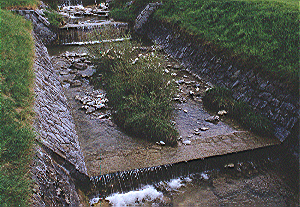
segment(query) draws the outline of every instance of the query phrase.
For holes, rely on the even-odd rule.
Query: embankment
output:
[[[226,87],[232,90],[236,99],[245,101],[251,105],[262,114],[266,116],[272,121],[275,126],[275,136],[283,142],[297,126],[298,120],[298,112],[299,106],[298,97],[298,93],[291,93],[290,86],[275,79],[269,80],[264,77],[254,70],[247,70],[236,62],[229,61],[223,57],[219,57],[215,52],[211,50],[191,36],[184,32],[180,31],[175,27],[165,24],[158,20],[151,18],[143,27],[141,32],[147,35],[151,39],[163,47],[166,52],[183,63],[190,71],[218,86]]]
[[[35,98],[34,109],[35,113],[34,126],[36,132],[35,157],[31,168],[33,179],[35,183],[33,191],[33,206],[79,206],[81,202],[78,192],[79,186],[76,182],[80,183],[89,189],[89,180],[82,153],[81,152],[77,134],[75,129],[75,125],[62,86],[53,70],[51,59],[42,41],[47,42],[54,39],[56,35],[47,28],[47,22],[35,11],[23,11],[18,13],[25,15],[25,18],[31,20],[33,24],[34,30],[33,34],[35,43],[35,58],[34,62],[35,82]]]

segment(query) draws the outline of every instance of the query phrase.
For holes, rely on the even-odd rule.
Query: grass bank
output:
[[[173,113],[172,97],[174,93],[174,86],[171,82],[171,76],[163,73],[163,69],[160,65],[161,60],[156,57],[155,53],[142,55],[138,48],[135,44],[128,40],[120,43],[116,43],[94,46],[91,50],[96,56],[95,62],[98,66],[97,72],[103,74],[103,79],[109,100],[109,104],[113,111],[113,118],[116,123],[129,134],[152,141],[163,141],[169,145],[176,145],[178,133],[172,125],[171,120]]]
[[[36,8],[39,3],[39,0],[0,0],[0,8],[5,8],[9,9],[16,8]]]
[[[34,133],[31,125],[32,121],[33,89],[34,73],[32,69],[34,58],[34,43],[31,35],[32,29],[31,23],[25,20],[21,17],[13,14],[12,12],[0,9],[0,33],[1,37],[0,50],[1,57],[0,62],[0,206],[29,206],[30,202],[31,188],[30,165],[33,156],[32,152],[32,148],[34,141]],[[26,1],[6,1],[6,6],[31,5],[23,3]],[[28,3],[36,1],[28,1]]]
[[[170,24],[180,31],[190,35],[201,43],[205,44],[221,56],[225,56],[231,60],[238,62],[247,69],[255,69],[266,77],[288,83],[295,89],[298,85],[299,51],[298,52],[299,40],[299,16],[298,1],[294,0],[266,0],[264,1],[254,0],[163,0],[164,5],[155,13],[155,18],[163,22]],[[126,5],[124,0],[119,0],[115,2],[115,7],[110,14],[118,20],[124,19],[133,22],[139,11],[150,1],[136,1],[130,5]]]
[[[289,83],[293,84],[294,87],[298,85],[299,51],[298,52],[299,40],[299,25],[298,18],[299,14],[298,7],[292,4],[297,1],[289,1],[290,4],[284,3],[277,1],[263,1],[241,0],[237,1],[227,0],[166,0],[163,7],[156,13],[156,18],[176,26],[188,33],[212,45],[220,55],[224,55],[238,59],[245,68],[254,69],[267,76]]]

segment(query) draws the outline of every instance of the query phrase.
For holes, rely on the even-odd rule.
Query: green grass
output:
[[[48,20],[51,25],[56,28],[57,28],[63,24],[64,20],[63,16],[55,11],[53,10],[51,11],[46,11],[44,12],[45,16]]]
[[[172,76],[163,74],[163,69],[160,65],[161,60],[154,56],[140,57],[138,61],[134,64],[132,63],[138,55],[138,51],[132,49],[135,44],[129,41],[104,45],[102,44],[91,48],[91,50],[96,57],[95,61],[98,66],[97,72],[104,75],[105,87],[110,106],[115,113],[113,113],[113,118],[116,123],[129,134],[154,142],[159,141],[163,141],[169,145],[176,145],[178,133],[172,125],[171,120],[173,113],[172,96],[174,93],[174,85],[170,84]]]
[[[259,1],[241,0],[239,1],[225,0],[165,0],[164,5],[155,15],[157,19],[167,22],[196,37],[200,40],[204,40],[209,45],[213,45],[214,49],[222,55],[239,59],[240,63],[246,68],[255,69],[265,75],[288,83],[292,83],[295,88],[298,84],[298,77],[299,55],[298,47],[299,45],[299,12],[296,1],[290,1],[282,3],[279,3],[284,1]]]
[[[39,0],[0,0],[0,8],[18,8],[22,7],[31,8],[37,8],[35,7],[39,4]]]
[[[137,16],[144,8],[148,3],[153,2],[157,2],[154,0],[135,0],[131,5],[127,5],[125,4],[130,1],[125,0],[116,0],[111,3],[112,10],[111,8],[110,16],[115,20],[118,21],[125,21],[131,23],[133,23],[135,20]]]
[[[33,98],[33,85],[34,73],[32,69],[34,56],[34,45],[31,34],[32,30],[31,23],[16,15],[11,12],[0,9],[0,22],[1,46],[0,51],[1,55],[0,64],[0,206],[28,206],[31,193],[30,183],[31,183],[29,168],[32,158],[31,150],[34,142],[34,134],[31,125]]]
[[[222,110],[226,110],[228,113],[228,115],[236,120],[246,128],[261,135],[272,136],[274,131],[272,123],[264,116],[260,114],[254,110],[246,103],[241,101],[235,101],[230,90],[225,88],[220,88],[219,87],[208,90],[203,98],[203,103],[205,107],[216,112]]]

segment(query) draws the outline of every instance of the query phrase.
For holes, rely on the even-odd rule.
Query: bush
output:
[[[141,56],[137,59],[138,51],[133,49],[135,45],[129,41],[101,45],[102,49],[92,47],[91,50],[96,56],[94,61],[98,64],[98,72],[104,74],[105,86],[110,105],[115,112],[112,117],[118,125],[128,133],[152,141],[159,141],[161,140],[170,145],[176,145],[178,133],[171,124],[171,120],[173,113],[172,96],[174,93],[174,86],[171,82],[171,76],[163,74],[163,68],[160,67],[160,61],[155,55]],[[102,51],[101,55],[99,57],[99,51]]]
[[[203,102],[206,107],[210,109],[221,110],[228,110],[233,111],[234,101],[232,97],[232,93],[229,89],[220,87],[218,87],[207,91],[206,95],[203,98]]]
[[[53,27],[58,27],[62,25],[64,21],[64,19],[62,15],[57,13],[58,12],[53,11],[49,12],[50,11],[46,11],[44,12],[45,16]]]
[[[203,102],[204,106],[214,111],[224,110],[228,111],[228,115],[237,120],[245,127],[254,132],[270,136],[273,134],[274,130],[273,126],[269,119],[255,111],[246,103],[242,101],[235,101],[230,90],[226,88],[217,87],[212,89],[208,90],[203,98]]]

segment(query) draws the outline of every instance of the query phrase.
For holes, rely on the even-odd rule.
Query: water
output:
[[[274,152],[278,150],[275,146],[268,148],[228,155],[208,158],[203,160],[198,160],[187,162],[179,163],[172,165],[121,172],[101,176],[92,178],[98,190],[94,197],[91,197],[91,203],[97,201],[101,204],[108,202],[116,206],[133,205],[150,204],[192,206],[235,206],[239,204],[241,206],[297,206],[297,201],[293,192],[282,180],[276,173],[280,169],[277,169],[278,161]],[[293,167],[282,169],[286,175],[294,171]],[[148,194],[158,196],[149,198]],[[141,199],[145,196],[145,200]]]
[[[179,206],[251,206],[296,206],[299,204],[297,198],[299,191],[299,170],[297,161],[288,153],[284,145],[281,146],[271,147],[226,155],[168,165],[124,171],[91,177],[91,181],[94,187],[90,192],[90,204],[97,206],[103,206],[109,203],[115,206],[134,205],[150,205],[154,204],[158,205]],[[85,47],[53,45],[48,47],[49,55],[56,55],[61,54],[67,51],[82,53],[88,51]],[[91,29],[82,27],[81,31],[83,35],[76,36],[75,32],[71,34],[69,39],[66,39],[61,42],[83,41],[82,36]]]

